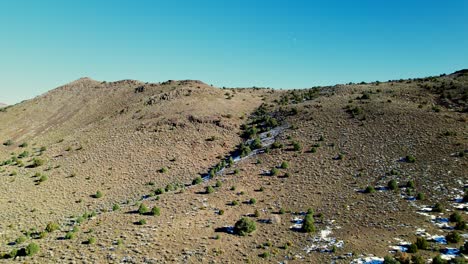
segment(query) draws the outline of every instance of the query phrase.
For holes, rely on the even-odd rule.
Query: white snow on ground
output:
[[[326,229],[320,231],[319,235],[316,236],[308,240],[313,243],[309,246],[306,246],[304,249],[305,252],[308,253],[315,251],[322,252],[328,252],[332,251],[333,247],[338,248],[342,248],[344,245],[344,241],[331,237],[332,231],[331,227],[326,227]]]
[[[381,264],[385,261],[384,260],[383,258],[375,257],[362,257],[364,258],[359,258],[352,261],[350,264]]]

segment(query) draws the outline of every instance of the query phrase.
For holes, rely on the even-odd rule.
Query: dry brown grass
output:
[[[162,84],[145,84],[134,81],[102,83],[87,79],[82,79],[0,113],[0,140],[12,139],[17,145],[0,148],[0,161],[9,158],[11,152],[19,153],[18,142],[28,142],[30,152],[44,145],[48,149],[39,157],[47,162],[39,168],[2,167],[0,202],[1,251],[6,252],[13,247],[6,245],[21,235],[21,230],[35,228],[42,230],[50,220],[62,223],[62,229],[38,241],[43,250],[31,260],[37,262],[59,262],[78,261],[119,263],[125,259],[141,262],[267,262],[278,261],[323,263],[349,252],[386,255],[395,238],[414,241],[416,228],[423,228],[437,235],[440,231],[397,193],[387,192],[364,194],[357,192],[368,186],[385,186],[391,178],[403,183],[410,179],[415,180],[417,190],[425,193],[428,200],[415,203],[430,205],[440,201],[448,206],[455,188],[460,188],[460,182],[466,184],[466,158],[454,157],[452,153],[467,149],[466,113],[461,113],[439,104],[441,112],[434,112],[432,106],[439,103],[437,93],[420,87],[416,81],[330,87],[321,89],[320,96],[313,100],[280,106],[273,101],[291,92],[251,89],[221,90],[196,81],[171,82]],[[142,201],[150,208],[157,206],[161,208],[161,216],[136,215],[138,198],[172,182],[189,183],[197,174],[205,172],[240,143],[240,126],[264,102],[269,112],[280,113],[279,118],[292,126],[277,138],[285,147],[240,162],[234,166],[241,172],[237,175],[230,174],[234,168],[228,169],[226,175],[218,178],[223,185],[210,194],[205,194],[205,186],[216,184],[213,180],[185,190],[168,193]],[[316,226],[319,231],[329,226],[333,228],[332,236],[344,241],[346,246],[334,253],[305,253],[304,249],[315,234],[296,233],[290,229],[293,212],[303,212],[312,207],[316,214],[323,214],[323,222],[318,220]],[[235,223],[242,216],[273,220],[271,224],[258,222],[256,232],[244,238],[215,230]],[[71,216],[81,215],[86,211],[98,211],[98,215],[82,223],[73,240],[57,240],[72,228],[64,225]],[[286,160],[290,165],[274,177],[261,174]],[[48,175],[48,180],[37,185],[31,177],[35,171]],[[407,155],[415,155],[416,163],[408,163],[397,161]],[[347,110],[348,105],[363,110],[354,118]],[[292,151],[292,141],[298,141],[304,150]],[[355,99],[364,92],[370,92],[370,100]],[[96,237],[96,245],[81,244],[91,237]],[[104,197],[97,199],[92,197],[100,189]],[[271,256],[267,260],[258,256],[267,251]],[[320,144],[315,154],[308,151],[316,144]],[[111,211],[114,203],[120,204],[121,210]],[[261,214],[258,218],[250,216],[256,209]],[[145,225],[134,225],[141,219],[148,221]],[[297,115],[290,115],[292,106],[298,110]],[[389,175],[392,169],[400,171],[399,175]],[[136,94],[134,89],[142,86],[144,91]],[[6,176],[14,170],[19,173],[15,176]],[[257,199],[255,204],[246,203],[252,198]],[[443,136],[446,131],[453,132],[452,136]],[[463,76],[457,82],[468,83]],[[164,167],[169,169],[164,173],[158,171]],[[240,205],[229,205],[237,199]],[[285,214],[277,214],[283,207]],[[340,153],[344,159],[335,159]],[[440,78],[450,80],[453,76]]]

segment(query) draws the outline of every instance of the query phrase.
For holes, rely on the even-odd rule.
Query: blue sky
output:
[[[383,1],[367,0],[355,1],[335,0],[311,1],[249,1],[245,0],[231,1],[149,1],[127,0],[102,1],[6,0],[0,2],[0,102],[14,103],[31,98],[53,88],[84,76],[109,81],[128,79],[156,82],[171,79],[198,79],[217,86],[237,87],[260,86],[278,88],[300,88],[349,82],[383,80],[425,76],[451,72],[468,67],[468,0],[438,1],[403,0]]]

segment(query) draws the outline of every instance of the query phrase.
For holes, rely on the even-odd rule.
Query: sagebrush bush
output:
[[[154,206],[151,210],[151,215],[156,216],[160,216],[160,208],[155,206],[155,208]]]
[[[284,161],[283,161],[280,166],[282,169],[288,169],[289,167],[289,166],[288,162]]]
[[[138,209],[138,213],[141,214],[145,214],[149,212],[149,208],[144,204],[143,203],[141,204],[140,205]]]
[[[416,244],[417,248],[419,249],[426,250],[428,247],[429,246],[427,240],[423,237],[418,237],[415,244]]]
[[[455,212],[451,214],[449,218],[450,222],[456,222],[454,223],[462,221],[462,216],[457,212]]]
[[[57,223],[53,222],[49,222],[47,225],[45,230],[50,233],[59,229],[60,227]]]
[[[411,244],[408,248],[407,252],[410,253],[417,253],[418,249],[417,245],[413,243],[414,244]]]
[[[302,146],[299,142],[295,141],[293,143],[293,147],[294,151],[300,151],[302,150]]]
[[[419,193],[416,195],[416,199],[419,200],[425,200],[425,196],[424,193]]]
[[[432,211],[435,212],[442,212],[444,209],[442,205],[440,203],[436,203],[434,206]]]
[[[215,186],[216,187],[218,188],[222,187],[222,182],[219,180],[217,180]]]
[[[65,239],[70,240],[74,238],[75,237],[75,233],[72,231],[70,231],[66,233],[65,238]]]
[[[458,232],[454,231],[455,232],[450,232],[450,233],[445,236],[447,237],[445,237],[448,243],[456,243],[460,242],[461,238],[460,234]]]
[[[27,256],[32,256],[39,252],[40,248],[37,244],[33,243],[31,243],[25,248],[25,252]]]
[[[211,186],[206,186],[205,189],[205,193],[209,194],[214,192],[214,188]]]
[[[271,176],[275,176],[278,175],[279,172],[277,168],[275,168],[275,167],[271,169],[270,174]]]
[[[239,235],[242,236],[248,235],[256,230],[256,223],[253,221],[247,218],[243,217],[235,223],[234,228],[234,232]]]
[[[375,188],[372,186],[367,186],[364,192],[367,193],[374,193],[375,192]]]
[[[396,181],[396,180],[393,179],[388,182],[388,187],[390,190],[394,190],[398,189],[398,185]]]
[[[304,218],[302,227],[302,231],[308,233],[315,232],[315,226],[314,224],[315,222],[312,214],[306,214],[305,218]]]
[[[103,193],[101,191],[97,191],[94,195],[94,198],[99,198],[103,197]]]
[[[407,155],[405,159],[406,161],[406,162],[410,163],[414,163],[416,160],[416,158],[412,155]]]
[[[199,184],[203,182],[203,179],[199,176],[197,177],[194,179],[193,178],[192,185],[196,185]]]
[[[32,165],[30,166],[35,167],[39,167],[43,165],[44,163],[45,162],[41,159],[35,158],[34,157]]]

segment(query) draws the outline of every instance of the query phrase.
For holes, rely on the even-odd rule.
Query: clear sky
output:
[[[84,76],[99,80],[113,81],[123,79],[137,79],[142,81],[155,82],[171,79],[198,79],[217,86],[237,87],[258,86],[278,88],[302,88],[348,82],[383,80],[425,76],[451,72],[468,67],[468,0],[435,1],[431,0],[394,0],[390,1],[368,0],[330,0],[314,1],[238,0],[234,1],[206,0],[191,1],[85,0],[76,1],[54,0],[1,0],[0,5],[0,102],[14,103],[31,98],[53,88]]]

